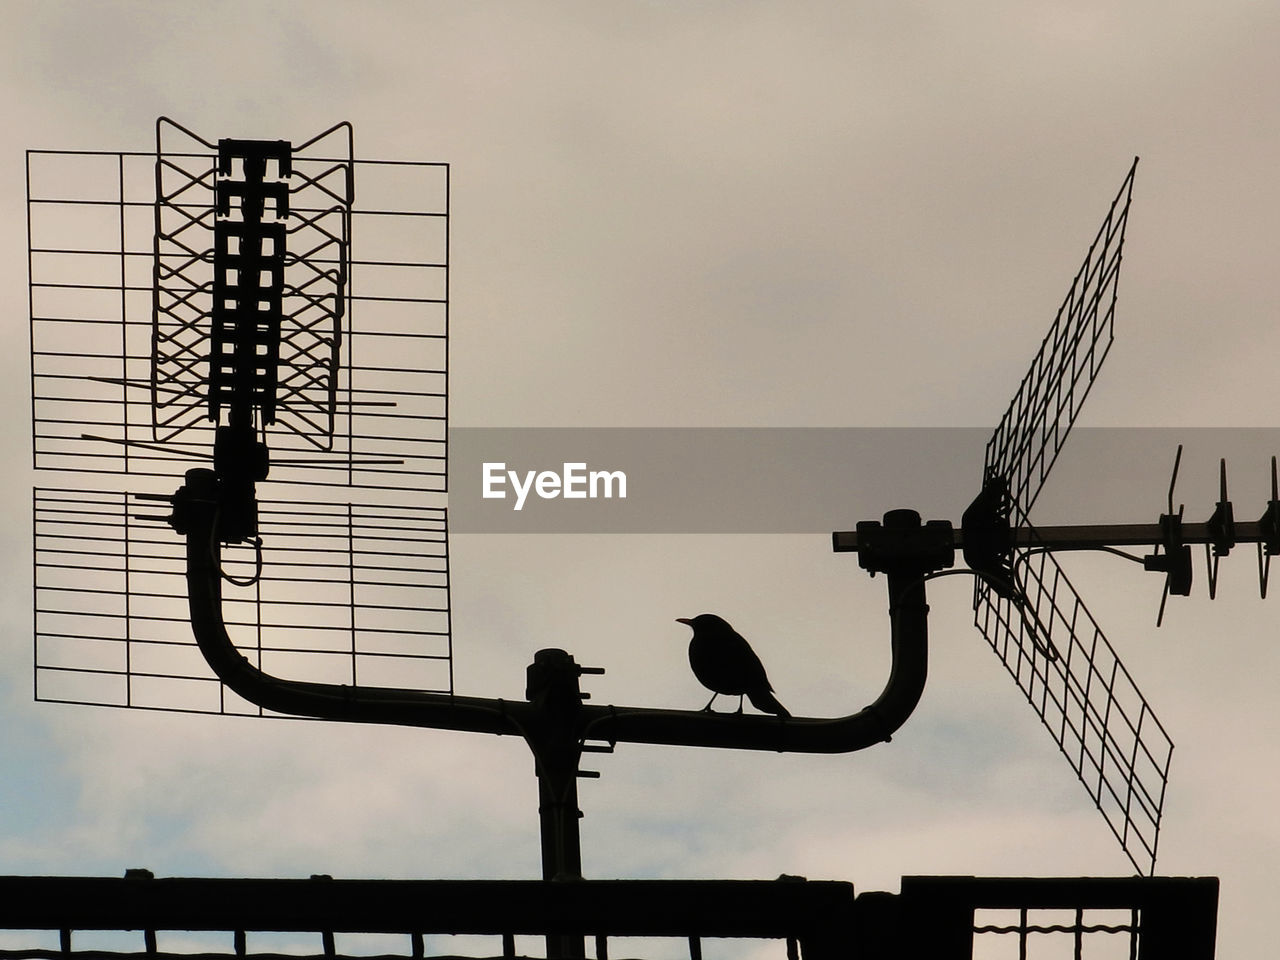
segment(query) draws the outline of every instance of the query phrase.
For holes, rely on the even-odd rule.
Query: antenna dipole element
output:
[[[260,412],[262,426],[274,423],[283,302],[286,224],[289,214],[289,182],[292,150],[289,141],[219,140],[215,198],[213,292],[208,387],[209,419],[217,421],[226,406],[232,426],[251,425],[254,411]],[[275,164],[274,178],[267,179],[269,162]]]
[[[1280,552],[1280,487],[1277,476],[1277,457],[1271,456],[1271,496],[1266,509],[1258,524],[1260,535],[1257,545],[1257,550],[1260,590],[1261,597],[1265,599],[1267,595],[1271,558]]]

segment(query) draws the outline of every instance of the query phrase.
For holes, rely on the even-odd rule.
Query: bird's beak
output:
[[[688,625],[692,625],[692,620],[689,618],[676,618],[676,622]]]

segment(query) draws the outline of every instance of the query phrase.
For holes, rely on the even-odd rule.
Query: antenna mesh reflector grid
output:
[[[166,183],[168,201],[157,205],[156,155],[146,153],[28,152],[28,196],[34,467],[85,475],[174,478],[211,457],[215,422],[208,419],[207,386],[213,280],[213,154],[166,156],[164,177],[178,161],[197,164],[210,179],[188,170],[185,191]],[[279,428],[271,431],[271,481],[443,493],[447,487],[448,165],[304,156],[296,160],[291,207],[276,417]],[[186,226],[164,221],[165,244],[156,240],[156,210],[182,209]],[[345,210],[331,195],[347,188],[347,170],[364,200]]]
[[[1173,743],[1121,661],[1050,551],[1034,550],[1018,555],[1014,568],[1027,600],[1024,609],[979,580],[975,595],[975,622],[1031,704],[1139,872],[1150,876],[1156,859],[1158,835]]]
[[[163,120],[161,152],[28,151],[27,160],[33,464],[45,477],[35,499],[35,684],[38,699],[203,712],[260,713],[215,680],[191,639],[182,539],[164,524],[165,503],[189,468],[211,465],[216,422],[208,418],[217,147]],[[446,493],[449,172],[447,164],[352,159],[350,126],[343,123],[296,149],[291,163],[275,425],[270,426],[271,472],[259,485],[262,580],[248,587],[224,583],[224,609],[232,639],[252,662],[282,678],[452,692]],[[250,582],[258,565],[251,545],[225,551],[224,572]]]
[[[1135,160],[1023,381],[990,440],[986,450],[984,480],[997,475],[1006,481],[1011,497],[1025,513],[1029,513],[1112,344],[1118,278],[1136,164]]]
[[[278,676],[318,682],[404,687],[452,693],[452,673],[446,519],[443,509],[382,503],[311,502],[303,504],[262,502],[260,510],[263,540],[261,576],[249,586],[223,585],[226,623],[241,653],[261,669]],[[185,543],[166,526],[150,521],[158,504],[125,492],[37,488],[34,497],[35,587],[35,693],[38,700],[259,716],[263,711],[223,687],[206,664],[193,639],[186,600]],[[250,546],[224,555],[224,574],[248,581],[255,575],[258,559]]]

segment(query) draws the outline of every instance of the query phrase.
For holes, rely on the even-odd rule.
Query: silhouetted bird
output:
[[[792,715],[775,697],[761,661],[745,639],[733,629],[731,625],[717,615],[704,613],[692,618],[677,618],[677,622],[692,626],[693,634],[689,647],[689,661],[696,678],[714,694],[703,709],[708,711],[719,694],[739,696],[738,714],[743,711],[742,699],[744,695],[761,711],[787,717]]]

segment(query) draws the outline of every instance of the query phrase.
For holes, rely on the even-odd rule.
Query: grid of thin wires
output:
[[[443,508],[392,504],[311,501],[304,503],[263,502],[260,507],[263,541],[261,575],[254,578],[258,560],[250,546],[224,554],[223,573],[248,585],[224,582],[224,616],[242,654],[265,672],[290,679],[453,692],[446,518]],[[157,519],[156,503],[129,493],[84,489],[35,489],[33,508],[35,555],[35,696],[39,700],[230,714],[261,714],[262,709],[241,699],[218,682],[194,643],[187,610],[184,541]]]
[[[1014,578],[1026,595],[1020,598],[1003,597],[981,578],[974,584],[975,623],[1028,698],[1139,872],[1152,872],[1172,743],[1058,563],[1046,550],[1032,549],[1012,559]],[[1112,345],[1119,271],[1136,167],[1135,159],[1018,391],[987,445],[983,478],[985,485],[999,479],[1008,487],[1000,507],[1021,527],[1031,529],[1027,517]]]
[[[1006,480],[1011,496],[1022,510],[1029,513],[1111,346],[1114,335],[1114,316],[1122,251],[1136,165],[1136,158],[1024,379],[986,447],[986,476],[998,475]]]
[[[1154,870],[1159,829],[1173,743],[1051,552],[1034,549],[1019,555],[1015,571],[1025,595],[1025,606],[1002,596],[981,580],[975,592],[975,622],[1031,704],[1139,872],[1150,876]]]
[[[34,464],[38,468],[87,474],[173,477],[211,455],[214,423],[205,419],[208,325],[212,278],[212,180],[212,155],[86,152],[28,151],[27,174]],[[291,325],[282,345],[280,429],[271,432],[272,481],[440,492],[447,487],[448,167],[444,164],[320,157],[300,159],[299,187],[291,220],[285,310]],[[356,201],[347,209],[335,200],[354,180]],[[157,170],[163,179],[164,203],[156,206]],[[172,172],[181,163],[196,164],[180,176]],[[157,215],[165,240],[156,241]]]
[[[261,668],[282,678],[452,692],[446,528],[449,171],[447,164],[353,159],[350,124],[341,124],[298,147],[292,167],[276,423],[266,432],[272,460],[268,479],[259,483],[263,575],[249,586],[224,585],[224,612],[233,641]],[[134,494],[172,495],[188,468],[211,465],[215,422],[207,420],[216,146],[163,119],[157,123],[158,152],[28,151],[27,164],[33,459],[52,489],[36,493],[36,691],[39,699],[205,712],[258,713],[215,681],[191,640],[180,537],[167,527],[137,520],[158,510]],[[223,568],[241,581],[254,581],[256,557],[244,547],[227,549]]]
[[[1014,910],[975,910],[973,953],[975,960],[1002,957],[1034,958],[1039,957],[1064,957],[1069,955],[1080,960],[1130,960],[1137,957],[1140,941],[1141,913],[1137,907],[1123,910],[1047,909],[1031,909],[1025,907]]]

